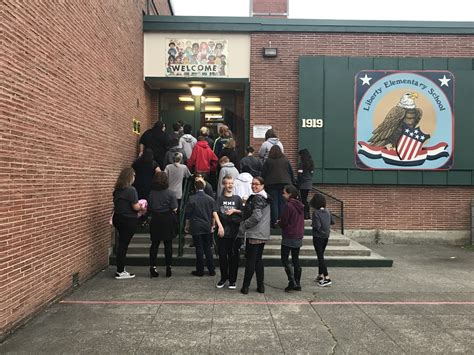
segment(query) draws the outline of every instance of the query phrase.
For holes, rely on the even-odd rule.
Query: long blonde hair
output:
[[[122,170],[119,175],[115,184],[115,189],[122,189],[128,187],[132,184],[133,179],[135,175],[134,169],[130,167],[129,167],[122,169]]]

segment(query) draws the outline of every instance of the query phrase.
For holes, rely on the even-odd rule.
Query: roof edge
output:
[[[332,20],[294,19],[243,17],[211,17],[181,16],[161,16],[145,15],[143,19],[143,32],[187,32],[191,31],[196,32],[338,32],[381,33],[415,33],[438,34],[474,34],[474,22],[415,21],[396,21]]]

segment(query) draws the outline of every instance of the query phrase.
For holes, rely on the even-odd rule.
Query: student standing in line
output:
[[[282,144],[278,137],[277,137],[276,133],[274,129],[270,129],[266,131],[265,136],[265,141],[260,148],[259,152],[259,156],[263,163],[267,159],[271,148],[276,145],[280,148],[282,153],[284,153],[284,149]]]
[[[168,164],[173,164],[174,162],[174,157],[175,153],[181,153],[183,156],[182,160],[182,164],[185,164],[188,157],[185,154],[184,150],[180,145],[177,138],[172,138],[170,141],[170,149],[166,152],[164,160],[164,164],[165,168]]]
[[[233,137],[232,133],[227,125],[221,125],[218,130],[219,136],[214,142],[214,146],[212,148],[217,157],[221,151],[224,147],[224,146],[228,141],[230,139]]]
[[[130,167],[122,170],[115,184],[115,188],[113,194],[114,210],[113,219],[113,224],[119,234],[117,250],[117,270],[115,276],[116,279],[126,279],[135,278],[134,274],[130,273],[125,270],[125,260],[129,244],[137,228],[138,221],[137,216],[137,212],[146,210],[138,204],[138,195],[136,189],[132,185],[135,178],[135,174],[133,169]]]
[[[240,224],[238,236],[242,238],[246,239],[246,261],[245,274],[241,291],[242,294],[248,294],[250,283],[255,272],[257,281],[257,292],[261,293],[265,293],[264,280],[264,267],[262,258],[265,242],[270,239],[270,207],[267,194],[264,189],[264,179],[261,177],[255,177],[252,182],[252,189],[253,193],[247,201],[243,209],[242,214],[243,221]]]
[[[254,156],[254,148],[250,146],[246,149],[247,154],[248,155],[241,159],[240,164],[240,171],[244,172],[244,168],[246,167],[248,168],[247,172],[251,174],[253,177],[257,176],[261,176],[262,166],[262,161],[258,158]]]
[[[217,167],[218,159],[214,153],[209,147],[204,137],[200,136],[197,143],[192,152],[192,153],[187,162],[187,165],[190,171],[195,173],[199,173],[206,177],[206,178],[210,176],[210,173],[215,172]]]
[[[309,191],[312,189],[313,180],[314,164],[313,160],[310,153],[307,149],[303,149],[298,152],[299,156],[299,162],[297,172],[297,180],[301,198],[301,200],[304,204],[304,219],[310,219],[309,206],[307,199]]]
[[[228,175],[235,179],[239,174],[238,170],[237,170],[232,162],[230,162],[229,158],[226,156],[224,156],[219,159],[220,169],[217,186],[216,193],[217,197],[222,195],[223,183],[223,178]]]
[[[236,143],[234,139],[230,138],[224,146],[220,153],[217,155],[219,159],[220,158],[226,155],[229,159],[231,163],[232,162],[237,170],[240,168],[240,161],[236,148]]]
[[[174,154],[174,164],[168,164],[165,169],[165,173],[167,174],[169,183],[169,189],[174,193],[176,198],[178,202],[179,207],[182,197],[183,189],[183,180],[189,178],[191,175],[186,165],[182,164],[182,159],[183,157],[181,153],[178,152]]]
[[[294,184],[294,178],[293,171],[288,159],[283,154],[279,146],[275,144],[270,150],[268,158],[263,165],[262,174],[265,180],[268,193],[271,197],[271,222],[272,228],[276,227],[275,223],[280,218],[284,203],[282,194],[284,186],[290,184]]]
[[[159,247],[161,241],[163,241],[164,246],[166,270],[166,277],[171,277],[172,253],[172,239],[176,237],[176,229],[178,221],[177,213],[178,203],[174,193],[169,189],[168,178],[166,172],[159,172],[155,174],[152,185],[152,189],[148,198],[148,208],[151,212],[152,217],[150,224],[150,229],[151,245],[149,250],[150,262],[150,277],[158,277],[157,264],[157,255]]]
[[[214,143],[214,139],[212,139],[209,135],[209,129],[206,127],[204,126],[200,128],[199,132],[199,136],[205,137],[204,138],[204,140],[207,141],[208,144],[211,149],[213,149]]]
[[[328,274],[328,273],[324,258],[324,253],[327,246],[330,234],[330,225],[334,225],[334,221],[330,212],[326,207],[326,199],[322,194],[316,193],[311,200],[310,204],[314,209],[312,216],[312,222],[313,244],[317,255],[319,272],[315,280],[319,286],[325,287],[333,284]]]
[[[250,169],[249,166],[244,166],[242,172],[235,178],[234,183],[234,194],[239,196],[242,200],[243,204],[245,204],[245,202],[252,193],[251,183],[252,183],[253,178],[251,174],[249,173]]]
[[[169,135],[165,131],[166,127],[163,121],[157,121],[151,129],[146,130],[139,140],[139,145],[140,151],[139,156],[143,154],[145,148],[149,148],[153,150],[154,156],[154,160],[157,162],[161,169],[164,169],[164,158],[166,153],[170,146]]]
[[[183,134],[179,140],[179,144],[182,148],[187,159],[191,156],[193,150],[197,142],[197,139],[191,134],[192,132],[192,126],[188,124],[186,124],[183,129],[184,134]]]
[[[281,260],[288,278],[288,285],[285,289],[285,293],[293,290],[297,291],[301,291],[301,285],[300,283],[302,271],[299,260],[299,253],[302,245],[304,232],[304,204],[298,200],[298,191],[296,187],[292,185],[286,185],[283,190],[283,197],[286,202],[279,223],[282,229]],[[289,261],[289,255],[291,251],[291,264]]]
[[[147,148],[141,156],[135,160],[132,166],[135,172],[135,179],[133,185],[137,191],[138,197],[140,199],[147,199],[150,192],[153,177],[156,172],[161,171],[158,165],[153,159],[154,155],[151,149]]]
[[[215,201],[204,192],[204,183],[200,180],[196,180],[195,185],[196,193],[190,197],[186,209],[186,222],[185,231],[192,235],[196,254],[196,270],[192,271],[192,275],[200,277],[204,276],[204,254],[206,257],[206,263],[210,276],[215,276],[215,269],[211,247],[212,246],[213,230],[216,223],[218,227],[218,236],[221,237],[224,235],[224,230],[216,210]]]
[[[221,279],[216,285],[217,288],[223,288],[229,280],[228,289],[236,289],[236,282],[240,257],[240,250],[242,239],[237,237],[238,232],[241,219],[242,201],[240,197],[233,194],[234,180],[229,174],[223,178],[223,194],[217,198],[216,202],[217,212],[224,228],[224,236],[218,239],[219,265],[220,264]]]

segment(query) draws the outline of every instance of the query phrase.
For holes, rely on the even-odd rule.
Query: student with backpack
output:
[[[313,244],[317,255],[318,263],[318,274],[315,280],[319,286],[323,287],[330,286],[332,283],[328,273],[324,258],[324,253],[327,246],[330,235],[330,226],[334,224],[334,221],[330,212],[326,207],[326,199],[322,194],[316,193],[311,200],[310,204],[314,209],[312,216],[312,224]]]

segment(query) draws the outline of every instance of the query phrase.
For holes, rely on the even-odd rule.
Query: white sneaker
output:
[[[132,274],[124,270],[124,271],[119,273],[117,272],[116,271],[115,278],[118,279],[130,279],[135,277],[135,274]]]

